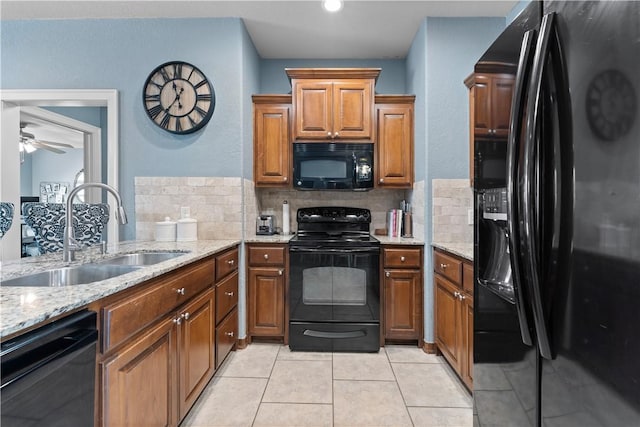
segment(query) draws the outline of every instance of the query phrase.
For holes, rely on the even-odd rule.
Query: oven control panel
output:
[[[298,209],[297,216],[297,222],[335,222],[364,223],[371,223],[371,214],[369,210],[362,208],[340,207],[311,207]]]

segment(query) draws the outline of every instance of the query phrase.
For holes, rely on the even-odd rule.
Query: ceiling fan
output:
[[[37,139],[34,134],[27,132],[24,130],[30,123],[21,122],[20,125],[20,138],[19,136],[20,150],[21,154],[25,152],[30,154],[38,149],[44,149],[59,154],[64,154],[65,151],[57,147],[68,148],[74,148],[70,144]]]

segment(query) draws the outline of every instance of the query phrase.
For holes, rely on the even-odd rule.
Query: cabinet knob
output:
[[[235,294],[234,293],[233,291],[225,291],[225,295],[231,297]]]
[[[463,294],[459,294],[459,297],[461,301],[466,299],[466,298]]]
[[[229,337],[234,337],[234,332],[232,331],[230,332],[225,332],[225,335]]]
[[[335,132],[333,138],[337,138],[339,135],[339,133],[337,132]]]
[[[328,138],[331,138],[332,135],[331,132],[328,132],[327,134]]]
[[[184,287],[182,288],[176,289],[176,292],[181,295],[185,295],[185,289]]]
[[[183,319],[188,320],[190,316],[190,313],[188,312],[186,312],[181,315],[181,316]]]
[[[459,299],[460,295],[459,292],[455,291],[454,293],[454,297]]]
[[[235,260],[233,259],[227,261],[228,265],[233,266],[235,264]]]
[[[279,277],[280,276],[284,275],[283,274],[283,270],[282,269],[278,270]]]
[[[379,179],[379,183],[384,183],[384,179],[380,178],[382,179]]]
[[[441,263],[440,266],[440,268],[445,269],[448,267],[448,264]]]
[[[405,256],[401,256],[400,259],[401,262],[405,262],[406,259]]]
[[[268,260],[269,259],[269,255],[265,253],[264,256],[263,256],[265,260]]]
[[[286,182],[288,181],[288,177],[283,177],[283,181]]]
[[[176,318],[174,318],[173,321],[174,324],[179,325],[182,323],[182,318],[180,317]]]
[[[386,271],[388,272],[385,272],[385,276],[388,277],[390,277],[390,272]]]

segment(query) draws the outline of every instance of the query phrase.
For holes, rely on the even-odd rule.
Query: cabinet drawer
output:
[[[285,262],[285,246],[253,246],[248,248],[249,254],[249,265],[283,265]]]
[[[228,354],[233,348],[236,342],[237,326],[238,317],[237,314],[237,309],[234,309],[216,329],[216,370],[220,366]]]
[[[463,265],[463,290],[469,294],[473,296],[474,286],[474,274],[473,265],[465,262]]]
[[[223,278],[233,271],[237,270],[238,266],[238,249],[234,248],[216,257],[215,262],[215,274],[216,282]]]
[[[118,345],[160,317],[165,315],[213,284],[214,265],[211,259],[166,275],[152,281],[150,286],[139,292],[102,308],[103,322],[103,353]]]
[[[434,252],[434,269],[437,273],[441,274],[446,277],[459,286],[462,284],[462,261],[442,253],[438,252]]]
[[[217,325],[237,304],[238,298],[238,273],[236,272],[222,281],[222,282],[216,285],[216,310],[215,321]]]
[[[420,248],[384,248],[384,267],[387,268],[395,267],[404,268],[420,268],[422,264],[422,258],[421,254],[422,252]]]

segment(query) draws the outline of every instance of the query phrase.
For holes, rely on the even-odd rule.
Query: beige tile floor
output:
[[[247,426],[369,426],[465,426],[472,426],[472,398],[442,358],[427,354],[414,346],[385,346],[378,354],[321,353],[291,352],[288,347],[276,344],[255,343],[244,349],[232,353],[219,370],[180,427]]]

